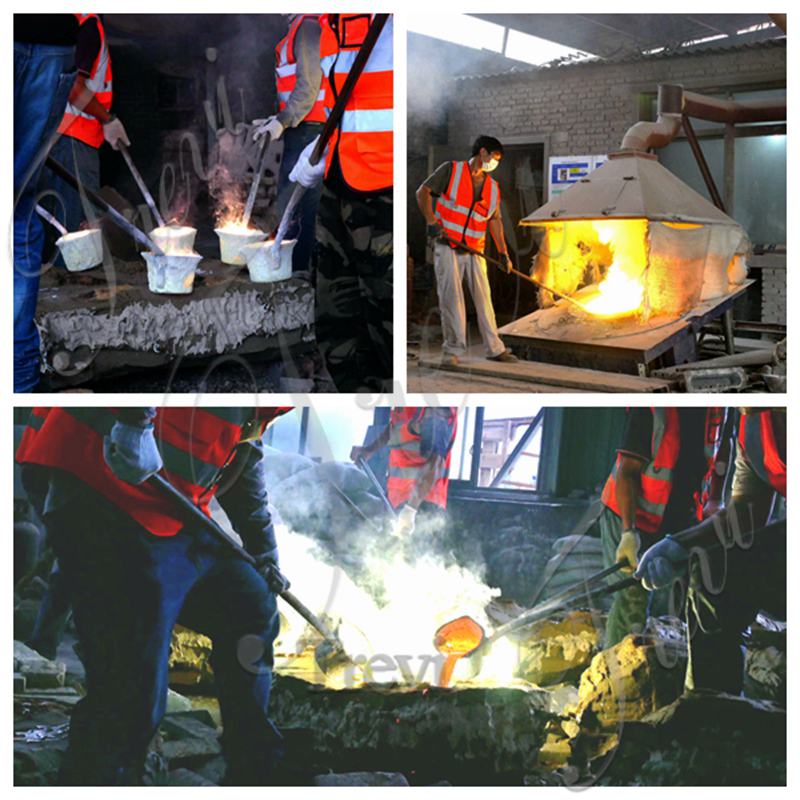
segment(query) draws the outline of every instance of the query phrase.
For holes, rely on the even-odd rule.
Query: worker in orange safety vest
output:
[[[626,426],[613,468],[602,492],[603,510],[598,521],[605,566],[623,562],[628,573],[637,569],[640,550],[670,532],[684,528],[703,517],[703,504],[713,507],[720,497],[728,465],[721,457],[725,417],[723,408],[634,407],[628,410]],[[613,646],[629,633],[641,632],[647,620],[650,597],[640,586],[633,586],[615,594],[606,625],[605,647]]]
[[[258,141],[267,134],[272,142],[283,138],[283,148],[278,177],[276,211],[278,218],[282,216],[294,188],[289,176],[301,152],[319,136],[327,116],[327,100],[330,95],[329,75],[338,51],[338,43],[323,14],[291,14],[288,31],[275,47],[275,71],[278,113],[266,119],[253,121],[253,140]],[[286,239],[296,241],[292,253],[292,270],[295,275],[308,275],[311,265],[311,256],[315,239],[315,225],[322,187],[315,187],[305,192],[286,234]]]
[[[740,408],[736,441],[736,455],[729,501],[700,523],[680,532],[683,543],[670,535],[653,545],[642,556],[635,574],[647,591],[672,590],[674,596],[685,596],[689,654],[685,683],[687,689],[709,689],[734,695],[741,693],[744,676],[743,634],[761,611],[778,620],[786,620],[787,571],[786,512],[786,480],[787,436],[785,408]]]
[[[474,143],[469,161],[452,161],[443,163],[425,180],[416,193],[417,203],[429,227],[429,235],[437,237],[434,247],[434,263],[443,336],[443,365],[455,366],[467,348],[467,325],[466,304],[462,283],[466,280],[475,307],[480,334],[490,360],[511,363],[517,361],[498,336],[485,259],[458,248],[458,243],[482,253],[485,249],[487,231],[491,236],[509,272],[512,265],[504,235],[499,185],[490,174],[496,169],[503,157],[503,146],[495,137],[479,136]]]
[[[165,713],[171,633],[177,621],[212,637],[212,660],[225,727],[222,743],[230,783],[246,785],[267,783],[282,752],[281,738],[267,714],[271,683],[272,644],[280,627],[275,596],[288,585],[279,570],[277,544],[267,502],[261,437],[267,424],[290,409],[286,408],[34,408],[16,454],[26,491],[42,517],[70,596],[86,674],[87,693],[74,708],[62,782],[81,785],[123,785],[141,783],[147,749]],[[147,479],[158,472],[209,516],[211,500],[216,498],[256,565],[233,554]]]
[[[426,506],[441,509],[446,509],[451,453],[457,431],[457,409],[450,407],[402,407],[392,409],[388,424],[375,439],[366,446],[352,448],[351,459],[356,462],[362,459],[368,459],[380,449],[388,446],[389,452],[386,492],[392,507],[398,511],[391,532],[401,538],[409,536],[414,532],[418,511]]]
[[[315,140],[304,149],[289,177],[309,190],[323,182],[317,225],[315,333],[325,363],[338,391],[381,391],[390,389],[392,372],[393,154],[393,18],[390,14],[344,108],[344,113],[318,165],[309,164]],[[325,14],[324,22],[336,38],[337,53],[328,75],[330,90],[325,102],[329,114],[333,108],[368,32],[378,14]]]
[[[99,14],[75,14],[80,24],[76,49],[77,76],[71,90],[65,112],[58,129],[61,135],[51,151],[51,156],[68,169],[90,190],[97,191],[100,187],[100,166],[99,149],[105,141],[116,151],[120,142],[130,145],[127,133],[121,121],[112,111],[113,95],[112,62],[105,29]],[[42,204],[62,221],[68,231],[77,231],[88,217],[79,193],[71,186],[48,171],[45,175],[45,188],[57,195],[60,201],[45,197]],[[63,261],[58,254],[54,263],[62,265]]]

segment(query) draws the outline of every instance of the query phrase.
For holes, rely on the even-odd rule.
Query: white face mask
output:
[[[499,163],[498,159],[490,158],[490,160],[482,162],[482,167],[483,171],[488,172],[495,170]]]

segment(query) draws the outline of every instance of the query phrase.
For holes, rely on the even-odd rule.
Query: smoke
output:
[[[208,181],[208,188],[214,207],[214,216],[217,227],[221,227],[241,219],[245,202],[245,194],[243,185],[232,177],[229,169],[225,164],[218,162],[209,170]]]
[[[372,665],[371,679],[383,682],[434,682],[440,660],[433,644],[435,630],[452,619],[467,614],[485,627],[488,623],[484,608],[501,591],[490,587],[472,570],[453,563],[448,564],[437,554],[420,555],[407,552],[401,547],[372,549],[364,559],[364,569],[360,579],[354,580],[341,568],[331,563],[317,542],[292,530],[282,523],[276,529],[282,569],[292,582],[292,589],[309,607],[333,621],[348,654],[356,663]],[[291,610],[285,614],[288,627],[280,634],[285,649],[292,650],[294,643],[305,639],[306,623]],[[373,589],[378,583],[381,587],[380,599],[376,599]]]

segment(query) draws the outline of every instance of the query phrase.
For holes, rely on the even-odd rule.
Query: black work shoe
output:
[[[509,350],[505,350],[496,356],[489,356],[488,360],[505,363],[514,363],[518,362],[518,358],[512,354]]]

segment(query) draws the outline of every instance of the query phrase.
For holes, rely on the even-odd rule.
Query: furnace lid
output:
[[[739,225],[736,221],[724,213],[659,163],[654,155],[636,151],[624,151],[611,154],[603,165],[522,220],[520,225],[539,225],[567,220],[644,218],[664,222]]]

